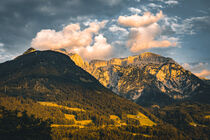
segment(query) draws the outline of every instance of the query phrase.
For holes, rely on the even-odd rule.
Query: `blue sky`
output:
[[[115,57],[125,57],[131,55],[135,55],[148,51],[172,58],[189,70],[203,77],[210,78],[210,24],[210,4],[209,0],[105,0],[51,0],[0,0],[0,62],[11,60],[22,53],[31,46],[41,50],[64,48],[70,52],[79,53],[85,60],[98,59],[109,59]]]

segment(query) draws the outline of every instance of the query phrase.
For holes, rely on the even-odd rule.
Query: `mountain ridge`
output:
[[[88,63],[81,58],[78,54],[70,54],[69,57],[79,66],[88,72],[96,78],[103,85],[119,95],[123,96],[128,99],[132,100],[137,103],[143,105],[150,104],[154,104],[165,105],[161,102],[171,103],[175,101],[184,100],[196,100],[196,96],[202,95],[201,98],[208,102],[204,96],[209,96],[209,94],[202,94],[204,92],[208,92],[209,88],[208,84],[203,80],[196,76],[192,73],[185,69],[171,58],[166,57],[156,54],[150,52],[146,52],[141,54],[133,56],[129,56],[124,58],[113,58],[109,60],[93,60]],[[202,93],[198,95],[199,92],[202,92]],[[159,98],[165,99],[163,100]]]
[[[205,112],[199,113],[200,105],[196,106],[190,103],[188,106],[194,107],[197,111],[195,114],[191,115],[187,108],[177,113],[183,118],[187,115],[187,119],[183,121],[176,117],[176,106],[171,108],[169,113],[167,107],[163,109],[153,105],[152,110],[159,118],[150,113],[150,111],[136,104],[144,102],[155,103],[170,101],[172,99],[162,93],[158,93],[159,88],[154,86],[156,81],[153,75],[146,71],[149,66],[154,67],[154,64],[140,63],[133,65],[122,66],[118,65],[110,65],[103,67],[98,67],[94,69],[96,74],[100,77],[105,72],[112,78],[120,78],[109,80],[116,84],[122,84],[120,91],[127,90],[130,91],[123,96],[128,98],[132,97],[136,98],[135,103],[121,97],[117,95],[105,87],[94,77],[89,73],[76,65],[75,61],[77,60],[77,64],[86,64],[84,63],[79,63],[81,59],[80,55],[70,54],[67,55],[60,52],[48,50],[49,51],[39,51],[31,49],[26,53],[18,57],[13,60],[0,64],[0,119],[1,127],[0,135],[9,136],[11,129],[16,135],[17,130],[12,127],[5,131],[4,128],[9,123],[15,123],[26,131],[25,127],[15,121],[27,112],[29,119],[42,121],[47,124],[46,128],[49,128],[49,134],[54,139],[61,139],[65,138],[74,139],[160,139],[194,139],[194,133],[198,130],[201,134],[195,134],[195,140],[201,137],[209,139],[205,132],[209,131],[209,121],[205,119],[209,116],[207,106]],[[130,89],[139,91],[138,87],[143,88],[141,92],[148,88],[152,92],[142,93],[139,99],[137,94],[131,94]],[[4,113],[5,111],[14,112],[15,116],[11,117]],[[168,120],[168,114],[175,114],[173,120]],[[184,127],[192,127],[189,131],[184,130],[180,131]],[[176,125],[176,122],[184,122],[184,126]],[[3,122],[4,118],[18,118],[16,119],[7,119],[8,123]],[[153,59],[149,59],[149,61],[155,62],[155,66],[160,65]],[[116,74],[120,77],[109,75],[109,71],[112,74]],[[33,125],[28,124],[28,128],[33,128]],[[26,119],[23,123],[29,123]],[[70,59],[73,55],[74,61]],[[118,81],[123,81],[126,83],[121,83]],[[146,67],[141,68],[142,65]]]
[[[141,105],[153,105],[151,104],[165,105],[170,104],[177,101],[186,100],[194,100],[209,103],[205,97],[210,95],[205,93],[209,91],[209,85],[203,80],[199,78],[189,71],[185,69],[176,62],[173,59],[149,52],[146,52],[138,55],[125,57],[126,58],[113,58],[109,60],[93,60],[89,62],[82,59],[82,57],[77,54],[68,53],[62,49],[60,50],[53,50],[68,55],[75,63],[75,64],[85,70],[92,75],[104,86],[110,89],[117,94],[135,102]]]

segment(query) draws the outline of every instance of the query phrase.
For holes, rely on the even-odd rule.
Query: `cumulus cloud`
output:
[[[203,70],[199,73],[194,73],[196,76],[201,77],[206,77],[210,76],[210,70],[205,69]]]
[[[164,48],[173,46],[177,46],[175,38],[170,38],[165,36],[160,37],[162,29],[161,28],[158,24],[157,22],[162,18],[164,17],[164,16],[161,10],[160,12],[155,15],[149,12],[144,13],[144,15],[140,16],[139,15],[125,16],[120,16],[118,19],[118,23],[124,26],[132,27],[130,29],[130,30],[128,38],[127,45],[130,49],[131,52],[134,53],[140,52],[140,51],[153,48]],[[159,40],[157,39],[158,37],[159,39]]]
[[[108,57],[111,54],[112,46],[108,44],[106,38],[101,34],[98,35],[99,30],[104,27],[107,21],[104,21],[100,22],[94,22],[88,23],[89,26],[83,30],[80,29],[80,25],[78,24],[70,24],[63,28],[63,30],[57,32],[54,30],[46,29],[48,30],[41,30],[32,41],[30,46],[40,50],[46,50],[50,49],[54,50],[57,49],[64,48],[71,52],[80,54],[82,57],[88,60],[93,59],[100,59]],[[93,36],[95,36],[94,40]],[[90,45],[93,44],[92,46]]]
[[[160,26],[156,23],[153,24],[147,27],[133,28],[131,30],[129,36],[128,44],[126,44],[130,47],[130,51],[134,53],[140,52],[140,51],[152,48],[157,48],[155,47],[161,48],[159,47],[163,48],[172,46],[176,46],[176,44],[175,42],[171,42],[167,40],[155,40],[156,36],[158,36],[161,32]]]
[[[153,15],[153,14],[149,12],[145,12],[143,16],[136,15],[126,16],[119,16],[118,21],[119,24],[124,26],[133,27],[139,27],[148,26],[152,24],[157,22],[159,20],[165,16],[163,15],[162,11],[161,11],[155,15]]]
[[[81,55],[84,59],[88,60],[97,59],[105,59],[110,57],[112,53],[113,47],[109,44],[107,43],[107,39],[101,34],[100,34],[94,38],[94,42],[96,42],[91,46],[84,47],[72,49],[71,52],[77,53],[77,54]]]
[[[32,40],[31,45],[33,47],[41,50],[52,49],[67,48],[71,48],[82,47],[87,46],[91,44],[93,35],[98,33],[98,31],[102,28],[103,28],[106,23],[105,21],[99,23],[93,22],[89,24],[89,27],[83,30],[80,29],[80,25],[78,24],[71,24],[64,27],[62,31],[55,32],[57,31],[48,29],[46,30],[41,30],[41,31],[37,33],[36,37]]]

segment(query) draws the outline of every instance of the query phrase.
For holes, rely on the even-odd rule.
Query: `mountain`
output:
[[[119,78],[124,77],[125,82],[130,85],[134,82],[139,83],[135,81],[136,77],[142,80],[140,75],[147,73],[140,68],[149,66],[148,61],[152,62],[151,65],[158,65],[168,63],[176,64],[172,59],[163,57],[156,55],[151,58],[147,56],[155,55],[150,53],[141,54],[141,61],[138,56],[125,58],[123,59],[113,59],[109,61],[102,61],[96,60],[89,63],[85,61],[77,54],[70,54],[64,50],[44,51],[39,51],[31,48],[22,55],[13,60],[0,64],[0,135],[1,139],[55,139],[129,139],[190,139],[209,139],[208,133],[209,131],[209,109],[208,105],[182,104],[167,106],[163,108],[159,108],[159,106],[153,106],[148,110],[122,97],[121,96],[128,95],[128,93],[118,92],[121,97],[105,87],[95,78],[90,74],[81,68],[82,67],[90,72],[95,70],[96,74],[100,75],[107,72],[107,77],[111,78],[108,72],[112,72],[118,74]],[[143,84],[148,85],[154,80],[151,74],[145,74],[143,78]],[[150,85],[153,91],[150,95],[157,95],[154,86]],[[165,101],[163,97],[158,96],[161,100]],[[195,110],[194,114],[190,109]],[[152,102],[149,98],[147,102]],[[183,125],[177,124],[183,122]],[[205,81],[206,85],[209,82]],[[201,109],[205,112],[200,112]],[[106,70],[108,68],[112,70]]]
[[[100,82],[87,72],[75,64],[68,55],[55,51],[38,51],[30,47],[23,55],[19,56],[13,60],[0,64],[0,133],[0,137],[7,139],[11,138],[18,139],[36,139],[36,137],[44,138],[50,135],[52,139],[137,139],[158,139],[156,138],[168,139],[171,137],[175,137],[178,139],[182,137],[187,138],[182,132],[178,130],[170,124],[165,123],[153,115],[147,110],[140,106],[115,94],[110,90],[101,85]],[[38,131],[40,128],[44,128],[42,132]],[[45,130],[48,133],[44,136]],[[33,131],[36,131],[33,136]]]
[[[154,104],[163,105],[170,104],[177,101],[188,100],[197,101],[205,103],[209,103],[208,98],[210,95],[210,87],[208,83],[202,79],[199,78],[189,71],[185,69],[172,59],[161,56],[160,55],[148,52],[146,52],[139,55],[134,56],[130,56],[126,58],[114,58],[108,61],[104,60],[93,60],[88,63],[83,60],[79,55],[75,54],[70,56],[73,61],[79,66],[88,72],[101,82],[101,84],[110,89],[117,94],[135,102],[141,105],[150,105]]]

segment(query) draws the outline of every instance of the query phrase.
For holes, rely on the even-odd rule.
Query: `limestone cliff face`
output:
[[[167,100],[162,102],[170,102],[171,100],[184,99],[190,98],[202,84],[202,80],[197,77],[190,72],[186,70],[174,61],[173,59],[164,57],[153,53],[146,52],[136,56],[130,56],[126,58],[114,58],[108,61],[102,60],[93,60],[89,64],[84,64],[81,59],[79,64],[73,57],[72,60],[77,64],[91,74],[102,83],[105,87],[109,88],[113,91],[119,95],[123,96],[138,103],[147,102],[149,98],[153,103],[157,103],[157,99],[162,97]]]

